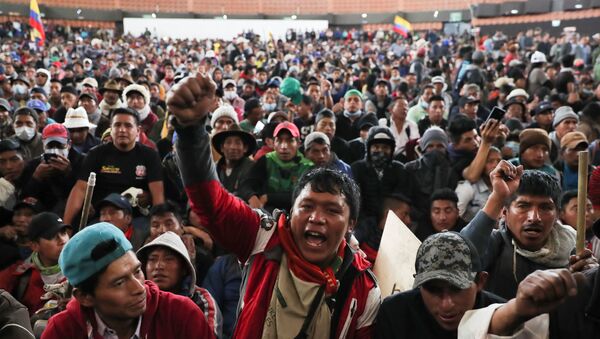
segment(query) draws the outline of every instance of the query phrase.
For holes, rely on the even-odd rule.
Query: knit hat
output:
[[[238,118],[237,114],[234,109],[231,105],[223,105],[215,110],[212,115],[210,122],[210,125],[213,129],[217,120],[222,117],[227,117],[233,120],[235,124],[239,124]]]
[[[415,263],[416,273],[413,288],[417,288],[430,281],[435,280],[442,280],[460,289],[466,289],[470,287],[474,281],[477,273],[481,271],[481,264],[478,252],[472,243],[458,233],[454,232],[442,232],[432,235],[424,240],[417,251]]]
[[[372,127],[369,131],[367,138],[367,152],[369,153],[370,146],[374,144],[379,143],[390,145],[394,150],[395,146],[395,139],[389,127]]]
[[[150,94],[148,90],[143,85],[135,84],[131,84],[124,88],[123,92],[122,97],[123,102],[127,102],[127,97],[129,93],[136,92],[142,95],[146,104],[150,104]]]
[[[295,105],[300,105],[302,98],[302,89],[300,83],[297,79],[290,77],[286,77],[281,84],[280,89],[281,94],[289,98]]]
[[[553,122],[553,127],[555,127],[559,124],[564,120],[569,118],[573,118],[579,122],[579,118],[578,116],[573,110],[570,106],[562,106],[555,110],[555,112]]]
[[[71,285],[77,286],[90,277],[102,270],[113,262],[132,250],[132,246],[120,229],[110,223],[102,222],[87,227],[80,231],[71,238],[64,247],[59,257],[59,266]]]
[[[444,130],[436,126],[431,126],[433,127],[428,128],[420,139],[419,144],[421,150],[425,151],[431,142],[435,141],[442,142],[446,148],[448,145],[448,136]]]
[[[526,150],[531,147],[539,144],[547,146],[549,151],[551,147],[551,141],[549,137],[547,132],[543,129],[539,128],[529,128],[522,131],[519,136],[520,145],[519,148],[519,154],[522,154]]]
[[[334,112],[328,109],[323,109],[316,115],[315,120],[315,125],[319,123],[318,122],[324,118],[331,118],[335,122],[337,119]]]

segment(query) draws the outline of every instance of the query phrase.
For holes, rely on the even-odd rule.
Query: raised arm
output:
[[[253,247],[259,227],[259,216],[241,200],[228,193],[220,184],[211,155],[210,138],[204,127],[205,120],[214,103],[215,85],[208,77],[198,75],[186,78],[173,87],[168,95],[167,102],[169,110],[176,118],[174,125],[178,134],[178,140],[176,144],[177,159],[183,182],[193,211],[199,216],[202,225],[209,229],[211,234],[220,245],[233,252],[243,261],[248,258]]]

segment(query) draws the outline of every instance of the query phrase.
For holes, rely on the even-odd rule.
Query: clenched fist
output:
[[[192,125],[197,123],[205,117],[212,109],[214,104],[216,85],[208,76],[204,76],[199,73],[197,75],[187,77],[175,85],[168,93],[166,103],[169,112],[174,115],[179,123],[184,126]]]

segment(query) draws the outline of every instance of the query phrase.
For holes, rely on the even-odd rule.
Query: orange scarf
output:
[[[292,237],[291,232],[287,224],[285,215],[282,214],[278,223],[278,231],[282,246],[288,258],[288,266],[295,276],[302,280],[325,285],[325,291],[327,295],[332,295],[338,290],[338,282],[335,276],[335,272],[341,265],[342,260],[346,243],[344,238],[337,252],[337,256],[334,262],[335,269],[331,265],[324,270],[318,266],[308,262],[303,258],[299,250]]]

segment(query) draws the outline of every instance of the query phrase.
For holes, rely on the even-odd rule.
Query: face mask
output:
[[[224,93],[224,98],[229,100],[233,100],[234,99],[238,96],[236,92],[232,91],[227,91],[225,92]]]
[[[356,112],[350,112],[346,110],[344,110],[343,115],[349,118],[358,117],[362,114],[361,110],[357,110]]]
[[[19,127],[15,128],[15,134],[20,140],[24,141],[28,141],[32,139],[35,135],[35,129],[30,127],[24,126]]]
[[[27,93],[27,88],[25,85],[19,84],[17,84],[12,87],[13,94],[18,95],[23,95]]]
[[[420,104],[423,109],[427,110],[429,105],[429,103],[422,100],[420,100]]]
[[[383,168],[388,164],[390,160],[389,156],[382,152],[372,152],[370,156],[371,157],[371,161],[374,167],[379,168]]]
[[[268,104],[270,103],[264,103],[263,106],[262,106],[265,111],[270,112],[275,110],[276,106],[276,104],[274,103]]]
[[[63,157],[68,158],[68,155],[69,151],[67,148],[63,149],[55,148],[49,148],[51,149],[46,149],[45,152],[47,154],[54,154],[59,155]]]
[[[266,80],[264,81],[257,81],[258,85],[262,85],[261,86],[265,84],[266,84]]]
[[[391,77],[391,81],[393,82],[397,82],[401,80],[401,77],[399,76],[395,77]]]

